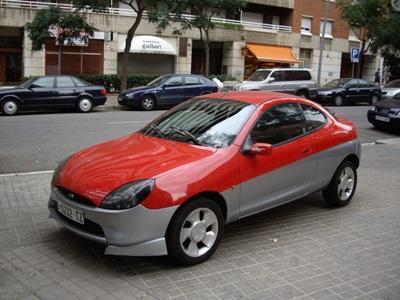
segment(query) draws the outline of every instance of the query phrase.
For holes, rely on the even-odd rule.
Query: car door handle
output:
[[[309,147],[305,147],[301,149],[301,154],[307,154],[311,152],[311,148]]]

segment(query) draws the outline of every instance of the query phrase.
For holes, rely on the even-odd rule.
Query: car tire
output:
[[[370,101],[370,105],[374,105],[375,104],[379,101],[379,97],[375,94],[373,94]]]
[[[344,105],[344,101],[343,96],[339,95],[336,95],[334,98],[333,102],[335,103],[332,103],[336,106],[342,106]]]
[[[298,91],[296,95],[302,98],[308,99],[309,96],[307,92],[305,91]]]
[[[88,113],[92,111],[93,107],[93,103],[91,99],[86,97],[81,97],[83,98],[79,98],[79,103],[78,101],[77,106],[76,108],[78,112],[84,113]]]
[[[222,211],[217,203],[207,198],[196,198],[180,207],[174,216],[168,228],[166,236],[168,256],[181,265],[193,265],[201,263],[207,260],[216,250],[220,242],[224,229],[224,219]]]
[[[323,191],[323,195],[325,200],[328,204],[332,206],[339,207],[345,206],[349,204],[355,192],[357,184],[357,172],[356,167],[354,163],[348,160],[346,160],[339,166],[334,175],[328,187]]]
[[[6,116],[10,116],[15,115],[19,112],[20,106],[19,102],[17,100],[13,99],[6,99],[2,102],[1,106],[1,110]]]
[[[150,111],[154,109],[156,105],[156,101],[154,97],[151,95],[144,95],[144,96],[140,98],[140,107],[141,109],[146,111]]]

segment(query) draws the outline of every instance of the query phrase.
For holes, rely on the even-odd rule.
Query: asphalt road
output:
[[[140,129],[147,123],[164,111],[159,110],[150,112],[134,111],[96,111],[89,114],[69,113],[35,113],[23,114],[13,117],[0,116],[0,174],[50,170],[54,169],[61,160],[76,151],[91,145],[122,136]],[[361,142],[368,143],[381,139],[400,137],[400,135],[378,131],[369,124],[366,118],[367,106],[349,106],[340,108],[332,107],[328,108],[336,112],[338,116],[344,116],[352,120],[357,125]]]

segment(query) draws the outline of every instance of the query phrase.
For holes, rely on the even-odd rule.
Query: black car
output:
[[[377,103],[372,107],[370,109],[367,114],[368,121],[378,128],[400,130],[400,94],[398,94],[391,99],[384,100]]]
[[[361,79],[347,78],[343,78],[341,79],[336,79],[329,82],[322,88],[318,91],[318,95],[315,101],[324,103],[325,102],[332,103],[337,106],[356,103],[361,102],[368,102],[373,105],[381,99],[381,88],[378,86],[376,86],[372,83]]]
[[[45,108],[74,108],[80,112],[90,112],[94,106],[103,105],[106,101],[106,90],[101,86],[95,86],[82,80],[72,76],[44,76],[32,78],[28,80],[20,85],[13,88],[5,89],[0,90],[0,97],[1,111],[6,115],[15,115],[21,110]]]
[[[151,110],[157,106],[172,106],[194,97],[197,96],[217,92],[218,88],[214,82],[200,75],[187,75],[172,74],[161,76],[152,81],[145,86],[128,89],[120,93],[118,99],[118,103],[123,106],[139,108],[145,110]]]

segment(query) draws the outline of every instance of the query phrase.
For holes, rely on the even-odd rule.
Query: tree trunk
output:
[[[364,62],[364,55],[366,43],[366,41],[362,41],[361,44],[360,54],[359,63],[357,65],[357,77],[361,79],[362,78]]]
[[[209,72],[211,71],[209,70],[210,64],[210,44],[208,31],[205,31],[205,39],[204,43],[205,51],[205,65],[204,72],[206,76],[210,75]]]
[[[143,14],[144,9],[139,9],[137,13],[137,16],[132,26],[128,31],[126,39],[122,62],[121,77],[121,82],[120,91],[126,90],[127,86],[127,73],[129,57],[132,40],[137,29],[141,21]]]

